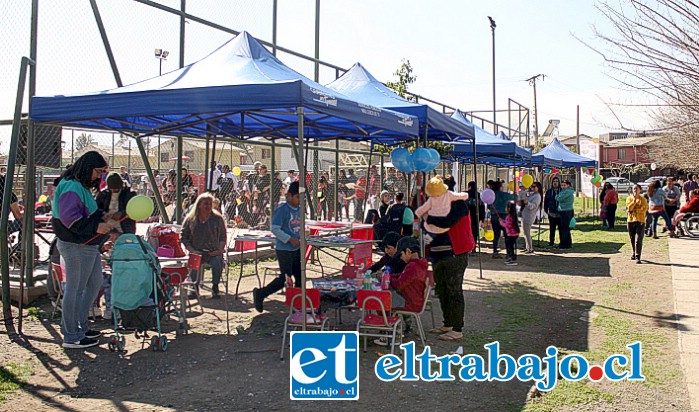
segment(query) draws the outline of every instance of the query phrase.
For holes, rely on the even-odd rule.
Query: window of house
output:
[[[263,149],[265,148],[261,149],[261,159],[271,159],[272,155],[272,149]]]
[[[167,152],[161,152],[160,155],[160,161],[161,163],[165,163],[169,162],[170,158],[170,154]]]
[[[240,165],[247,165],[251,163],[249,163],[249,159],[247,155],[248,154],[240,154]]]
[[[620,160],[625,160],[626,158],[626,152],[624,148],[620,148],[619,150],[618,148],[618,154],[617,158]]]

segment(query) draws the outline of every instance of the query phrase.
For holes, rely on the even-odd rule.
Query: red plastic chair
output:
[[[357,324],[357,330],[360,336],[364,336],[364,350],[366,353],[367,347],[367,337],[388,338],[391,349],[393,355],[396,338],[402,343],[403,327],[401,316],[390,316],[391,304],[391,293],[387,291],[357,290],[357,304],[361,309],[361,316]],[[375,311],[377,314],[369,314],[368,311]]]
[[[53,303],[54,308],[53,309],[51,319],[53,319],[57,310],[60,310],[62,313],[62,303],[64,291],[65,276],[61,267],[60,264],[55,263],[51,263],[51,270],[52,282],[53,290],[56,295],[56,299]]]
[[[320,306],[320,289],[306,289],[306,313],[302,313],[302,288],[286,288],[286,300],[285,304],[290,307],[289,315],[286,319],[284,325],[282,345],[280,355],[280,360],[284,360],[284,355],[287,333],[291,332],[290,328],[297,331],[303,327],[303,316],[306,316],[306,330],[325,330],[328,325],[328,318],[323,314],[315,313]]]

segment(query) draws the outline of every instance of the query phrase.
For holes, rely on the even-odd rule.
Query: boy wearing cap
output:
[[[395,310],[401,310],[415,312],[419,312],[423,307],[425,298],[424,294],[427,274],[428,263],[426,259],[420,257],[419,251],[420,247],[418,240],[412,236],[407,236],[400,239],[397,244],[394,258],[400,258],[405,264],[404,269],[399,273],[391,275],[390,287],[394,291],[392,299],[393,301],[392,308]]]

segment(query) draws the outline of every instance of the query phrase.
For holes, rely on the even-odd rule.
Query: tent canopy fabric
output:
[[[178,70],[124,87],[92,93],[33,98],[30,118],[34,121],[68,126],[115,130],[146,135],[161,134],[198,136],[215,135],[235,138],[261,136],[272,138],[289,138],[297,135],[297,108],[304,107],[304,136],[312,139],[335,138],[364,139],[368,136],[412,137],[418,134],[418,120],[412,116],[373,106],[367,102],[359,102],[314,82],[286,66],[246,31],[230,40],[202,59]]]
[[[476,147],[476,157],[480,163],[486,163],[485,159],[488,158],[488,163],[505,166],[529,166],[531,158],[531,151],[522,147],[511,141],[502,139],[488,132],[469,121],[463,113],[458,109],[452,114],[451,118],[459,122],[470,126],[474,128]],[[470,142],[457,141],[451,143],[454,147],[453,155],[460,160],[467,159],[474,159],[473,148]]]
[[[597,167],[597,161],[575,153],[566,148],[556,137],[553,141],[540,151],[536,153],[532,156],[533,163],[536,165],[547,165],[545,163],[546,159],[552,159],[561,163],[558,167]]]
[[[425,104],[413,103],[401,97],[392,90],[379,81],[359,63],[355,63],[351,68],[340,77],[327,85],[328,88],[354,99],[376,106],[397,111],[415,116],[419,119],[421,132],[420,137],[425,137],[426,132],[429,140],[455,140],[459,138],[470,139],[475,138],[473,127],[457,122]]]

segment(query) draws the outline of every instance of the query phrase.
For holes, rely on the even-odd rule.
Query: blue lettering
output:
[[[626,378],[629,372],[625,371],[620,374],[617,373],[614,366],[615,360],[619,366],[623,367],[628,364],[628,360],[624,355],[610,355],[605,361],[603,367],[605,376],[611,381],[619,381]]]
[[[557,357],[558,353],[558,349],[554,346],[549,346],[546,350],[547,356],[543,360],[546,365],[546,371],[547,379],[538,381],[536,385],[537,388],[542,391],[549,391],[553,389],[557,384],[558,372]]]
[[[418,376],[415,375],[415,343],[411,341],[412,342],[405,343],[400,346],[404,354],[403,358],[405,361],[404,366],[405,364],[404,373],[402,377],[401,376],[401,381],[418,381]]]
[[[396,367],[400,367],[402,363],[401,359],[395,355],[391,354],[389,355],[385,355],[378,359],[375,365],[375,373],[377,377],[381,380],[385,382],[389,382],[394,380],[398,378],[402,370],[399,369],[393,372],[388,371],[388,369]]]
[[[487,381],[487,375],[485,371],[485,363],[483,358],[479,355],[466,355],[461,360],[462,367],[459,373],[460,379],[466,382],[469,382],[473,380],[480,381]]]
[[[431,350],[430,346],[426,346],[421,354],[416,357],[420,362],[420,371],[421,379],[428,382],[433,381],[437,378],[438,374],[436,373],[432,374],[431,369],[431,361],[436,360],[436,356],[431,354]]]
[[[460,355],[452,354],[450,355],[444,355],[435,359],[440,363],[440,373],[437,379],[440,381],[451,381],[456,380],[454,376],[451,372],[451,365],[452,363],[457,365],[460,364],[461,359]]]
[[[626,378],[630,381],[645,381],[645,377],[642,373],[642,346],[641,342],[636,342],[626,346],[631,352],[631,375]]]
[[[521,381],[531,381],[529,380],[540,381],[545,377],[542,370],[542,361],[538,356],[534,355],[523,355],[518,358],[517,362],[519,366],[517,373],[517,378]]]
[[[490,376],[489,381],[508,381],[512,379],[516,372],[516,363],[513,357],[507,354],[500,355],[499,350],[499,341],[495,341],[491,343],[483,346],[488,352],[488,368]],[[505,366],[505,370],[503,374],[500,373],[500,362],[504,360]]]
[[[574,354],[570,354],[561,359],[559,371],[562,377],[569,381],[575,382],[580,380],[587,376],[589,369],[589,363],[583,356]],[[577,373],[574,377],[572,367],[573,360],[577,363],[578,369]]]

